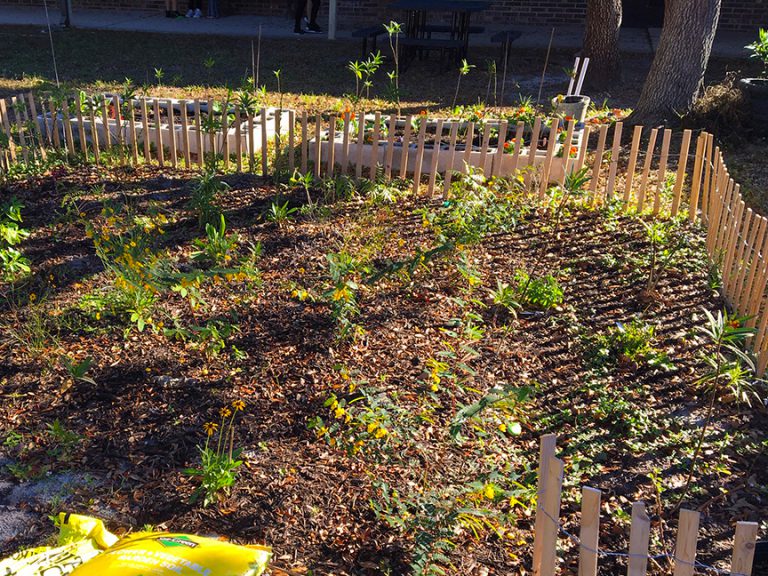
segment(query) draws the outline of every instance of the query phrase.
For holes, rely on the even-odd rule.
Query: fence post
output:
[[[672,129],[665,129],[663,135],[661,154],[657,174],[657,184],[655,194],[653,209],[653,215],[657,216],[660,210],[661,195],[666,185],[666,174],[667,164],[672,132]]]
[[[643,126],[635,126],[633,133],[629,162],[626,173],[625,182],[623,201],[625,205],[624,209],[626,211],[629,205],[636,166]]]
[[[608,201],[613,198],[614,189],[618,166],[618,159],[620,151],[621,141],[621,137],[623,129],[623,123],[620,121],[615,123],[614,128],[614,132],[613,143],[611,151],[611,159],[608,177],[605,190],[605,197]]]
[[[440,152],[444,119],[438,119],[436,127],[435,138],[432,155],[432,159],[429,172],[428,196],[432,197],[434,190],[438,168],[438,164]]]
[[[582,494],[581,520],[580,541],[579,576],[597,576],[598,551],[601,492],[596,489],[588,487],[582,487]]]
[[[534,574],[539,574],[540,570],[542,554],[542,547],[541,536],[546,525],[546,517],[543,511],[543,497],[546,487],[545,485],[549,474],[550,461],[555,455],[557,435],[553,434],[545,434],[540,439],[540,453],[539,458],[536,509],[534,528],[534,534],[533,557],[532,565]]]
[[[421,182],[422,168],[424,152],[426,127],[428,125],[425,118],[421,123],[418,135],[417,146],[416,159],[414,167],[413,194],[418,195]]]
[[[733,556],[731,566],[731,576],[751,576],[756,544],[758,528],[758,524],[754,522],[737,522],[735,534]]]
[[[538,576],[555,576],[557,568],[557,540],[560,526],[559,519],[564,465],[563,461],[554,457],[550,457],[547,480],[545,484],[544,501],[543,509],[546,515],[541,538],[541,562]]]
[[[632,506],[632,514],[631,521],[628,566],[628,576],[646,576],[647,572],[648,553],[650,534],[650,519],[646,513],[644,502],[635,502]]]
[[[551,120],[546,157],[541,173],[541,180],[538,195],[539,200],[543,199],[549,186],[549,178],[554,157],[554,152],[558,137],[558,127],[559,119],[554,116]]]
[[[593,162],[592,172],[590,186],[590,197],[589,201],[592,206],[597,205],[597,190],[607,136],[608,129],[608,125],[602,125],[599,130],[598,143]]]
[[[680,509],[678,529],[674,558],[675,563],[674,568],[674,576],[694,576],[698,532],[700,516],[698,512],[684,509]]]
[[[690,129],[688,129],[683,132],[683,138],[678,159],[678,168],[673,195],[673,201],[671,209],[671,214],[673,217],[677,215],[679,209],[682,189],[685,178],[691,137],[692,133]]]
[[[656,142],[658,135],[658,128],[653,128],[651,131],[650,137],[645,157],[641,179],[640,187],[638,192],[637,201],[637,209],[638,213],[642,213],[644,206],[647,186],[655,149]]]

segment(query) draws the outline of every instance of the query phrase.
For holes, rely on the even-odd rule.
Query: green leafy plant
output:
[[[400,96],[399,47],[399,37],[402,33],[402,24],[390,20],[390,24],[383,24],[387,32],[394,65],[394,70],[387,73],[389,81],[388,94],[388,99],[392,102],[396,104],[397,115],[400,116],[401,108]]]
[[[359,334],[361,330],[359,326],[354,323],[354,319],[359,313],[357,298],[359,287],[358,283],[354,280],[354,274],[363,268],[356,258],[345,252],[329,253],[325,255],[328,266],[328,274],[332,286],[322,295],[329,304],[333,318],[337,325],[339,338],[346,339]]]
[[[198,250],[192,253],[192,259],[209,264],[224,265],[229,265],[236,254],[236,250],[239,240],[237,234],[227,235],[225,217],[221,213],[218,227],[208,223],[205,225],[206,239],[195,239],[194,244]]]
[[[653,326],[645,323],[638,319],[634,319],[628,323],[618,323],[603,333],[587,339],[588,344],[586,350],[588,356],[596,365],[624,365],[629,364],[637,366],[645,364],[654,367],[660,367],[668,370],[674,368],[666,354],[658,350],[652,345],[655,335],[655,330]]]
[[[383,62],[383,58],[379,50],[375,53],[371,53],[365,61],[350,61],[347,68],[352,72],[355,78],[355,92],[354,99],[358,100],[362,97],[363,89],[367,98],[369,98],[372,85],[372,79],[376,72]]]
[[[583,197],[586,193],[586,185],[590,178],[587,174],[589,169],[585,167],[578,171],[566,175],[563,185],[559,185],[548,188],[550,203],[553,207],[554,215],[553,235],[557,238],[564,210],[571,198],[578,197]],[[555,130],[554,125],[551,130]]]
[[[92,365],[93,361],[90,356],[79,362],[65,355],[61,357],[61,362],[71,379],[74,381],[78,380],[95,385],[95,381],[90,377],[86,375]]]
[[[219,179],[214,170],[207,170],[202,175],[193,185],[189,206],[197,214],[199,228],[204,229],[207,224],[219,224],[221,214],[221,210],[215,203],[216,198],[222,193],[230,189],[228,184]]]
[[[768,30],[760,28],[758,34],[758,39],[744,47],[751,51],[750,57],[757,59],[763,64],[763,74],[768,75]]]
[[[751,406],[752,401],[761,402],[757,387],[762,381],[756,377],[756,366],[753,356],[745,350],[746,339],[755,334],[756,330],[745,325],[747,318],[729,315],[727,311],[720,311],[715,315],[704,309],[707,321],[700,329],[701,334],[707,339],[707,344],[702,356],[708,368],[695,384],[709,394],[709,400],[703,425],[696,444],[690,464],[689,473],[678,501],[678,509],[688,492],[694,475],[703,444],[718,402],[734,401]]]
[[[644,291],[649,294],[654,292],[665,272],[671,267],[684,255],[683,250],[688,244],[688,239],[682,231],[679,222],[654,220],[650,223],[642,222],[650,247],[649,252],[645,258],[645,264],[647,268],[647,279]]]
[[[200,453],[200,466],[188,468],[183,472],[200,480],[200,485],[193,494],[191,502],[195,504],[202,496],[202,506],[206,507],[217,501],[221,493],[228,494],[237,477],[238,470],[242,463],[239,459],[242,449],[234,449],[235,429],[235,422],[238,413],[246,407],[241,400],[235,400],[231,406],[219,409],[220,423],[212,422],[206,422],[203,427],[207,437],[203,446],[197,446]]]
[[[459,74],[455,94],[451,108],[455,108],[459,93],[460,89],[461,78],[469,73],[475,66],[468,63],[466,59],[462,59],[461,64],[459,68]]]
[[[297,207],[289,207],[289,202],[287,199],[282,205],[277,201],[272,202],[266,215],[266,219],[277,224],[281,227],[290,220],[292,215],[300,209]]]
[[[551,274],[543,276],[534,276],[521,269],[516,272],[514,277],[516,298],[521,304],[525,304],[541,310],[549,310],[561,304],[564,299],[564,292],[556,277]]]
[[[15,246],[19,245],[23,240],[29,236],[29,232],[20,226],[22,222],[21,210],[23,206],[15,197],[0,207],[0,269],[7,280],[14,279],[20,275],[29,273],[31,269],[29,261]]]

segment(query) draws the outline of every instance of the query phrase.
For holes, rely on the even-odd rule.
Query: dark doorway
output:
[[[622,26],[629,28],[658,28],[662,27],[664,16],[664,0],[623,0],[623,11]]]

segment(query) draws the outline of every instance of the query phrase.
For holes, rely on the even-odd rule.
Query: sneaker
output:
[[[294,29],[294,34],[300,35],[304,35],[306,33],[303,29],[297,28]]]
[[[314,23],[310,23],[307,28],[307,32],[312,33],[322,33],[323,31],[319,26],[318,24]]]
[[[196,19],[198,19],[202,17],[202,14],[200,9],[199,8],[195,10],[192,17]]]
[[[194,13],[195,12],[191,9],[190,9],[186,12],[185,17],[188,18],[192,18]]]

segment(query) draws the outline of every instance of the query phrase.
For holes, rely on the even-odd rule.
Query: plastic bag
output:
[[[258,576],[263,573],[271,556],[271,549],[261,546],[240,546],[227,542],[185,534],[153,533],[138,533],[126,537],[97,557],[73,571],[71,576],[101,576],[110,575],[131,576]]]
[[[4,576],[43,576],[51,575],[62,576],[70,574],[79,566],[100,554],[103,550],[119,541],[116,536],[107,531],[102,521],[91,517],[61,513],[59,517],[60,530],[57,547],[38,547],[17,552],[10,557],[0,561],[0,573]]]

